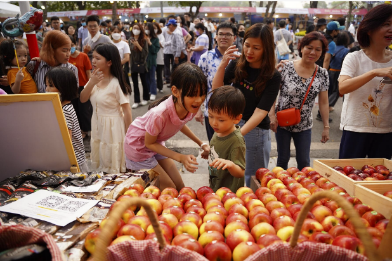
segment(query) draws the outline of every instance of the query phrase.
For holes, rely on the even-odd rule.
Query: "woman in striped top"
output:
[[[75,66],[68,62],[71,54],[70,52],[71,48],[71,41],[69,37],[65,34],[61,32],[56,30],[52,30],[45,36],[40,53],[40,58],[29,62],[26,67],[27,70],[34,79],[39,93],[45,93],[46,84],[45,81],[45,76],[47,72],[51,69],[55,67],[64,67],[69,69],[73,72],[76,77],[78,83],[78,70]]]
[[[85,173],[89,171],[87,166],[83,141],[82,135],[78,120],[73,106],[70,101],[78,97],[78,86],[77,81],[75,75],[73,71],[67,68],[59,67],[55,67],[47,72],[45,76],[44,80],[46,84],[46,92],[55,92],[59,94],[62,107],[66,122],[72,142],[72,143],[79,167],[81,172]]]

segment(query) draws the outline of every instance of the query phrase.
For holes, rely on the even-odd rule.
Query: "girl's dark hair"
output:
[[[49,84],[52,85],[58,89],[60,93],[61,102],[66,101],[70,101],[78,97],[78,85],[77,80],[75,74],[71,69],[64,67],[54,67],[48,71],[45,76],[44,81],[48,81]]]
[[[328,50],[328,42],[323,34],[319,32],[315,31],[314,31],[305,35],[303,39],[300,42],[298,46],[298,49],[299,55],[302,59],[302,48],[303,48],[307,45],[309,45],[312,41],[319,40],[322,44],[322,53],[320,57],[323,57]]]
[[[177,15],[178,18],[179,16],[181,20],[181,24],[184,26],[186,26],[185,21],[185,19],[183,15]]]
[[[134,22],[133,21],[132,28],[135,26],[138,26],[140,31],[139,37],[138,38],[138,42],[141,47],[144,47],[145,42],[146,44],[145,36],[144,27],[139,24],[140,23]],[[134,49],[135,51],[140,52],[140,51],[135,45]],[[131,29],[131,37],[134,38],[134,35]]]
[[[153,23],[147,23],[146,25],[148,29],[150,32],[149,31],[149,35],[153,40],[153,38],[157,38],[157,34],[155,33]]]
[[[199,29],[203,30],[208,37],[209,38],[209,49],[208,47],[209,51],[211,49],[210,47],[212,46],[211,42],[212,44],[212,37],[210,32],[209,32],[207,27],[205,27],[203,23],[199,23],[195,25],[196,30],[197,29]]]
[[[358,28],[357,37],[358,42],[361,47],[365,48],[370,46],[370,37],[368,34],[369,32],[374,31],[380,28],[384,23],[388,19],[392,16],[392,5],[388,4],[381,4],[371,9],[365,16]]]
[[[270,80],[273,76],[275,71],[274,38],[272,30],[269,26],[258,23],[252,26],[246,31],[244,36],[243,43],[244,47],[245,47],[245,43],[248,38],[257,38],[261,40],[262,44],[262,57],[260,69],[260,73],[254,82],[252,83],[255,87],[256,95],[259,96],[263,91],[268,80]],[[235,73],[234,82],[239,83],[248,77],[247,68],[249,64],[244,53],[246,48],[243,48],[242,53],[238,61],[235,69]]]
[[[158,35],[162,33],[162,31],[160,27],[159,23],[156,22],[152,23],[156,26],[158,31],[157,34]]]
[[[15,57],[14,45],[15,43],[15,48],[17,49],[21,47],[25,47],[27,50],[27,46],[21,41],[8,39],[6,39],[1,42],[0,47],[0,64],[1,68],[5,73],[5,67],[10,66],[12,66],[12,61]]]
[[[343,46],[347,48],[349,44],[349,37],[347,32],[343,31],[341,31],[338,35],[336,41],[336,45],[339,46]]]
[[[243,94],[239,89],[229,85],[226,85],[213,90],[208,94],[212,94],[209,100],[208,105],[208,109],[214,112],[227,114],[229,117],[233,119],[242,114],[245,108],[246,103],[245,98]]]
[[[185,107],[184,103],[184,99],[187,95],[188,97],[205,96],[207,93],[207,79],[202,70],[196,65],[192,63],[183,63],[174,70],[171,76],[171,85],[176,87],[181,93],[181,98],[183,106]],[[172,95],[168,95],[155,102],[150,104],[149,109],[158,106],[162,102],[170,97]],[[173,96],[174,102],[177,102],[176,98]]]
[[[125,95],[130,94],[131,94],[132,91],[130,86],[126,83],[124,72],[121,63],[120,55],[117,47],[114,45],[110,43],[101,43],[96,46],[93,51],[97,52],[100,55],[104,57],[107,61],[111,61],[113,63],[110,67],[110,71],[112,75],[118,79],[120,86],[122,90]]]

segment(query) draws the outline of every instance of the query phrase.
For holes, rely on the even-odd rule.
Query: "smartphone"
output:
[[[391,79],[388,77],[384,77],[381,82],[385,84],[392,84],[392,79]]]

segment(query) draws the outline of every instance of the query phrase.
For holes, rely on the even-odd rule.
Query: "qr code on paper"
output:
[[[86,204],[87,204],[87,202],[77,201],[68,201],[67,204],[64,204],[58,207],[57,209],[58,209],[71,212],[75,212],[79,210],[80,208]]]
[[[36,203],[37,204],[46,207],[51,208],[55,208],[61,204],[67,201],[67,199],[61,197],[55,196],[49,196],[45,198]]]

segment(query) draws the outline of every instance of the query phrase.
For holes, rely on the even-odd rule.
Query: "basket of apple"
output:
[[[113,204],[108,217],[102,221],[99,228],[87,235],[85,242],[86,249],[93,254],[98,250],[102,252],[109,245],[107,254],[110,260],[117,260],[116,252],[124,254],[131,259],[148,260],[171,260],[167,253],[178,250],[181,255],[180,260],[261,260],[251,257],[261,251],[275,254],[284,244],[288,251],[294,247],[297,252],[299,248],[313,249],[332,249],[358,260],[367,260],[362,254],[364,249],[360,243],[357,222],[353,221],[351,214],[335,200],[324,196],[311,203],[310,210],[303,210],[305,205],[312,200],[312,194],[328,192],[345,199],[358,217],[362,233],[371,235],[369,240],[377,246],[381,241],[389,220],[366,205],[361,204],[360,200],[347,194],[343,189],[325,179],[308,169],[296,175],[300,171],[288,173],[282,169],[265,170],[262,179],[265,185],[254,192],[249,187],[243,187],[234,192],[227,188],[220,188],[214,193],[210,187],[201,187],[195,192],[192,188],[186,187],[178,191],[172,188],[167,188],[161,191],[157,187],[151,186],[145,189],[139,185],[133,185]],[[299,244],[289,243],[295,233],[301,210],[306,211],[304,220],[296,240]],[[145,204],[141,207],[129,201],[141,198],[153,211],[149,214]],[[99,237],[107,239],[104,247],[96,247]],[[101,235],[105,229],[111,232],[110,236]],[[365,253],[373,253],[371,248]],[[153,221],[152,213],[157,221]],[[108,229],[108,222],[112,223]],[[162,233],[157,233],[157,228]]]

